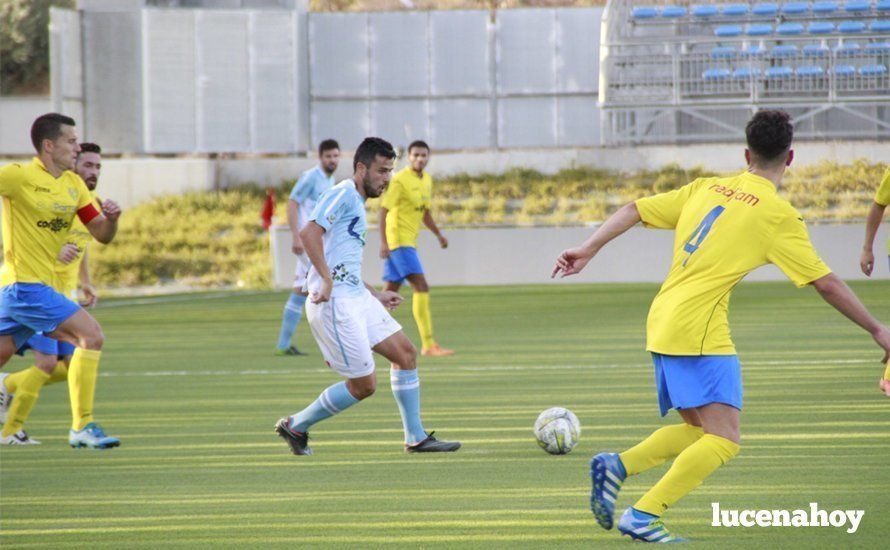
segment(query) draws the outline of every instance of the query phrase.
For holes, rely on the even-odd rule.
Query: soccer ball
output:
[[[535,423],[534,432],[539,446],[550,454],[566,454],[572,451],[579,441],[581,430],[580,423],[576,415],[566,408],[558,407],[553,407],[541,413]]]

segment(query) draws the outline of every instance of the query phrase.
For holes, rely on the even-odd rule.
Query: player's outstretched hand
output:
[[[870,277],[874,267],[874,253],[870,250],[863,250],[860,259],[860,265],[862,272],[866,275]]]
[[[580,247],[564,250],[557,259],[550,278],[554,278],[558,275],[562,278],[579,273],[583,270],[593,256]]]
[[[387,244],[381,244],[380,251],[380,258],[385,260],[389,258],[391,253],[391,252]]]
[[[102,205],[102,210],[105,217],[111,221],[117,221],[121,215],[122,211],[119,205],[115,202],[111,200],[105,200]]]
[[[97,304],[98,300],[98,296],[96,288],[91,285],[85,284],[81,286],[81,291],[84,296],[84,300],[79,304],[85,308],[92,308]]]
[[[323,280],[321,288],[317,292],[313,292],[310,297],[311,303],[323,303],[329,301],[331,294],[333,286],[333,280],[329,278]]]
[[[68,244],[63,245],[57,257],[60,262],[67,265],[76,260],[80,252],[80,250],[76,245],[71,243],[66,243]]]
[[[448,248],[449,243],[446,237],[445,236],[440,234],[438,237],[439,243],[441,248],[444,249]]]
[[[873,337],[876,343],[884,350],[885,354],[881,362],[886,365],[889,359],[890,361],[890,329],[886,326],[882,326],[881,329],[874,333]]]
[[[401,295],[396,292],[392,291],[385,290],[378,293],[376,297],[387,309],[392,310],[396,308],[402,303],[403,299]]]

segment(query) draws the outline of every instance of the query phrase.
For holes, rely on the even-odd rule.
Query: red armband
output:
[[[86,225],[95,218],[100,215],[101,212],[98,210],[92,202],[77,211],[77,214],[81,222]]]

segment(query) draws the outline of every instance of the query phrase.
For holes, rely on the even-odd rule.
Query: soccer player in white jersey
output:
[[[280,356],[291,355],[305,355],[291,343],[293,335],[301,319],[303,308],[308,296],[304,288],[309,267],[309,263],[299,232],[305,227],[318,200],[322,194],[334,185],[334,173],[339,165],[340,151],[339,145],[333,138],[321,141],[318,148],[319,164],[315,167],[302,173],[292,190],[287,204],[288,222],[292,235],[292,251],[297,257],[297,265],[293,289],[284,309],[276,354]]]
[[[460,442],[440,441],[424,430],[420,416],[420,392],[416,364],[417,351],[385,308],[396,308],[403,299],[395,292],[375,290],[362,280],[362,251],[366,241],[365,199],[379,197],[390,181],[395,153],[391,145],[383,139],[371,137],[363,140],[353,156],[354,175],[323,194],[300,236],[312,264],[308,276],[309,301],[306,306],[309,325],[329,367],[346,379],[325,389],[313,403],[294,415],[280,419],[274,429],[288,443],[294,455],[308,455],[313,453],[308,444],[308,431],[315,424],[338,413],[372,395],[377,388],[373,350],[391,362],[390,382],[403,422],[406,452],[451,452],[460,449]]]

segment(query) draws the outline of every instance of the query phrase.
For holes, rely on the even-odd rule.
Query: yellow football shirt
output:
[[[416,242],[425,212],[430,209],[432,179],[426,171],[419,178],[409,165],[394,175],[382,198],[382,207],[388,210],[386,221],[386,237],[390,249],[395,249],[401,247],[416,247]]]
[[[80,252],[75,260],[67,264],[56,261],[56,279],[58,283],[56,290],[67,296],[76,291],[78,287],[80,267],[87,249],[93,238],[86,227],[77,216],[72,221],[72,225],[69,231],[66,243],[70,243],[76,245]],[[97,209],[99,201],[94,192],[90,192],[92,199],[96,202]]]
[[[888,166],[884,173],[883,177],[874,199],[877,204],[884,206],[890,205],[890,166]],[[888,239],[888,255],[890,255],[890,239]]]
[[[5,286],[14,283],[42,283],[55,288],[59,286],[56,273],[57,256],[61,248],[69,240],[69,231],[76,216],[85,224],[100,214],[94,204],[89,191],[82,179],[74,172],[66,171],[58,178],[53,177],[38,158],[34,158],[29,164],[13,163],[0,168],[0,195],[3,201],[2,233],[4,246],[4,262],[0,275],[0,285]]]
[[[668,275],[651,306],[647,322],[647,350],[661,354],[686,356],[735,354],[728,322],[728,308],[731,291],[749,272],[767,263],[776,264],[792,282],[801,287],[830,273],[812,246],[802,216],[786,201],[777,196],[775,185],[767,179],[747,172],[728,178],[701,178],[679,189],[635,201],[643,222],[648,227],[675,229],[673,261]]]

